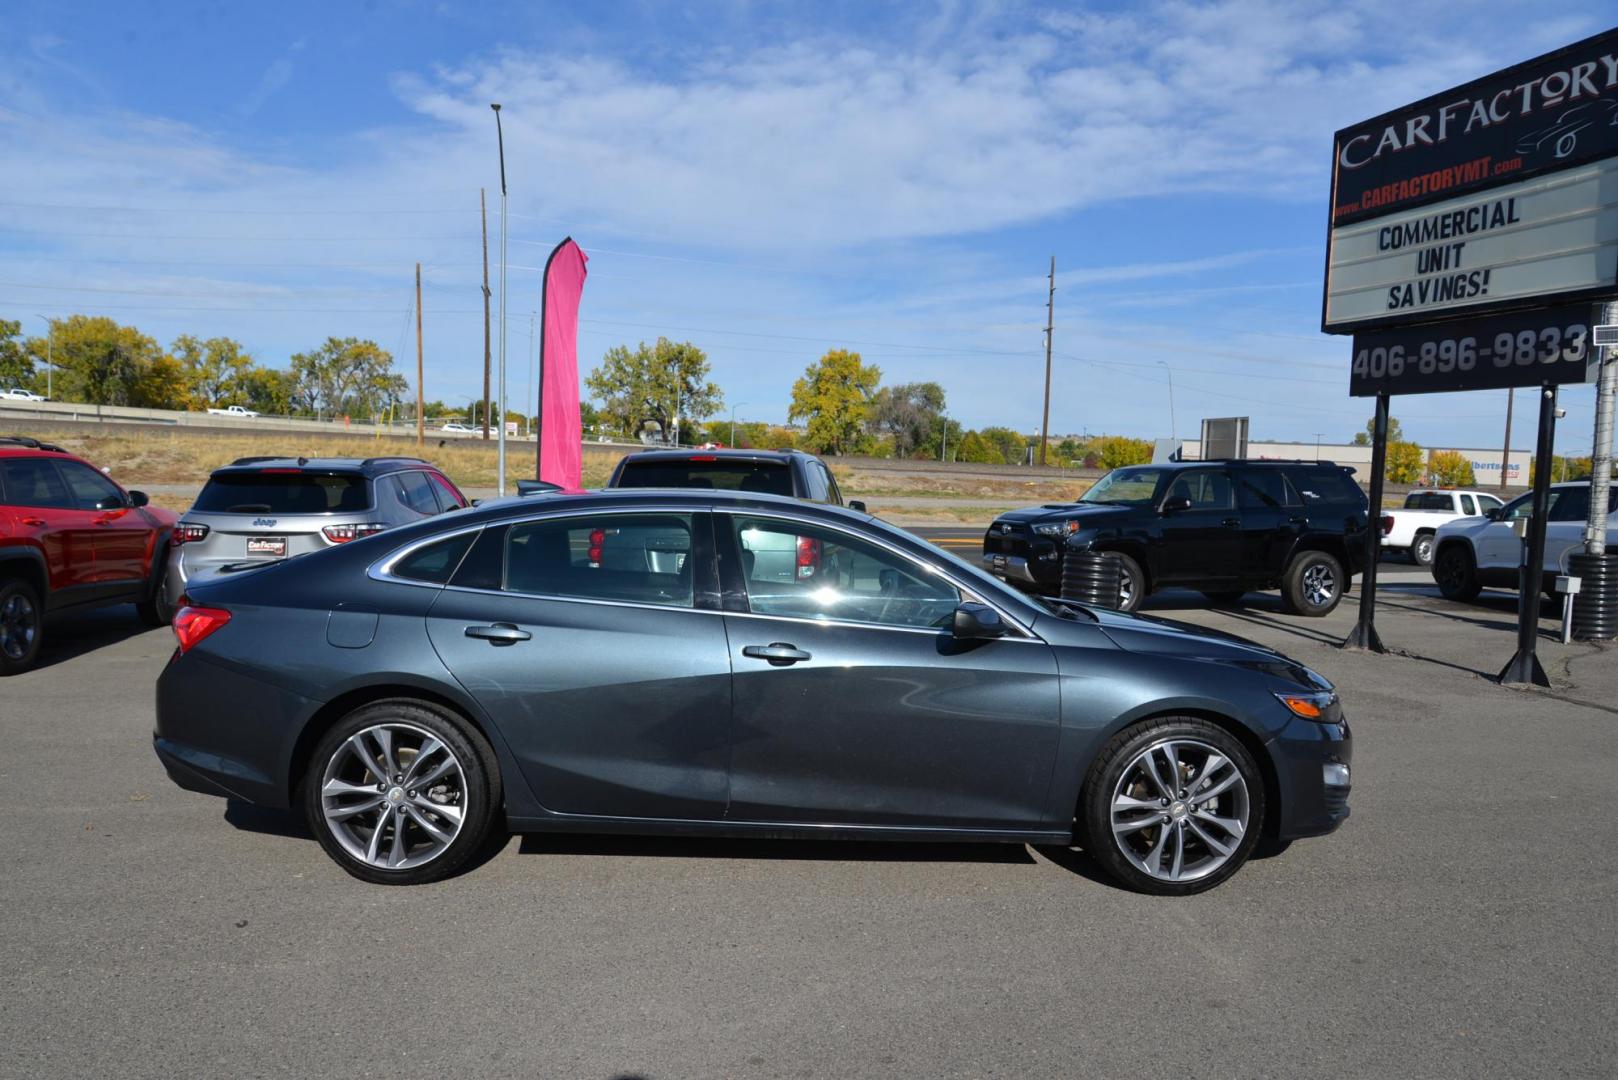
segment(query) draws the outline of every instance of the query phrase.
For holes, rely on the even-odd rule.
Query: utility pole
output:
[[[1052,366],[1052,339],[1054,324],[1054,276],[1055,260],[1052,254],[1050,261],[1050,270],[1047,311],[1047,325],[1045,329],[1045,374],[1043,415],[1040,438],[1039,466],[1045,467],[1047,459],[1047,452]]]
[[[1590,506],[1585,532],[1585,553],[1595,556],[1606,556],[1606,523],[1611,481],[1615,410],[1618,405],[1618,348],[1609,347],[1601,364],[1597,392],[1592,459]],[[1618,301],[1605,304],[1603,322],[1610,324],[1618,319]]]
[[[533,425],[528,422],[528,408],[535,402],[534,391],[534,379],[537,350],[535,333],[536,327],[537,312],[531,310],[529,340],[529,363],[527,389],[523,410],[525,435],[532,434],[537,430],[538,418],[536,414]]]
[[[497,466],[497,496],[504,497],[506,488],[506,352],[507,240],[507,189],[503,151],[503,130],[500,120],[500,105],[495,103],[491,105],[496,118],[501,180],[501,258],[499,320],[501,326],[498,369]]]
[[[1514,402],[1514,387],[1508,390],[1508,406],[1505,425],[1505,438],[1502,458],[1499,488],[1504,491],[1507,485],[1509,470],[1510,447]]]
[[[482,437],[486,442],[489,437],[490,389],[491,363],[490,312],[491,293],[489,283],[487,222],[486,213],[486,190],[480,187],[480,212],[482,235],[482,257],[483,279],[482,283],[484,343],[483,370],[483,410]]]
[[[417,379],[417,393],[416,422],[418,447],[422,446],[424,441],[423,338],[421,281],[421,264],[417,262],[415,274],[416,297]]]

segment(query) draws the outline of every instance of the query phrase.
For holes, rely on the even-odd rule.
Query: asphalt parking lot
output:
[[[1323,621],[1287,617],[1271,595],[1230,611],[1202,610],[1188,593],[1153,597],[1146,611],[1230,630],[1284,649],[1338,681],[1356,732],[1354,815],[1340,832],[1255,861],[1213,893],[1178,901],[1135,896],[1104,882],[1081,852],[990,846],[549,838],[517,839],[470,875],[409,891],[365,886],[341,873],[293,820],[175,789],[151,753],[152,683],[173,646],[168,631],[141,631],[128,608],[96,613],[59,626],[40,668],[0,684],[0,812],[4,817],[0,1076],[340,1076],[705,1077],[976,1076],[1610,1076],[1618,1052],[1617,907],[1618,667],[1613,652],[1544,642],[1553,692],[1502,689],[1486,678],[1511,655],[1515,597],[1492,593],[1465,607],[1439,600],[1422,573],[1388,564],[1379,625],[1395,656],[1342,652],[1333,647],[1355,618],[1357,594]]]

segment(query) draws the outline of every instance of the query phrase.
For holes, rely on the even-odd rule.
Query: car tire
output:
[[[43,609],[37,590],[29,582],[19,579],[0,580],[0,677],[17,674],[30,668],[37,660],[43,639]]]
[[[1433,575],[1442,595],[1451,601],[1468,602],[1476,599],[1481,589],[1473,557],[1468,547],[1463,543],[1451,543],[1438,552],[1433,567]]]
[[[1423,533],[1416,536],[1410,550],[1410,556],[1417,565],[1424,566],[1431,566],[1434,558],[1435,536],[1430,533]]]
[[[502,785],[496,756],[481,732],[451,710],[423,701],[396,699],[367,704],[344,717],[319,740],[304,775],[300,795],[308,825],[329,856],[350,875],[374,884],[415,885],[441,880],[458,872],[488,842],[503,811]],[[377,769],[392,773],[379,782]],[[427,786],[410,786],[423,775]]]
[[[1295,555],[1288,567],[1282,581],[1282,594],[1287,609],[1293,613],[1310,617],[1323,617],[1336,608],[1345,592],[1347,583],[1341,562],[1329,553],[1317,550],[1308,550]]]
[[[1213,591],[1203,590],[1203,594],[1210,603],[1219,606],[1236,606],[1246,594],[1244,590],[1217,590]]]
[[[1140,722],[1114,735],[1093,763],[1082,788],[1077,826],[1080,844],[1108,874],[1134,891],[1165,896],[1182,896],[1209,890],[1230,877],[1244,864],[1260,840],[1266,807],[1263,774],[1241,742],[1219,725],[1198,717],[1172,716]],[[1208,804],[1195,798],[1196,788],[1205,785],[1221,789]],[[1171,756],[1176,770],[1172,778],[1168,771]]]
[[[1146,580],[1139,563],[1130,556],[1119,552],[1108,552],[1118,561],[1120,576],[1120,595],[1117,610],[1129,613],[1137,610],[1149,591],[1145,584]]]
[[[165,558],[159,568],[149,598],[136,604],[137,614],[142,623],[151,628],[161,627],[170,625],[174,614],[174,610],[167,596],[167,562]],[[162,556],[161,550],[154,557]]]

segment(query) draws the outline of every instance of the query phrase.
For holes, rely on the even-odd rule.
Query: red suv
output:
[[[178,515],[150,505],[144,492],[126,491],[94,467],[57,446],[18,436],[0,436],[0,677],[28,669],[39,653],[45,615],[122,603],[135,603],[141,619],[152,627],[166,624],[171,616],[161,588],[168,540]]]

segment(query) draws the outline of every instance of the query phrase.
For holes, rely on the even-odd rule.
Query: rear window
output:
[[[369,508],[366,479],[357,473],[274,472],[266,470],[258,472],[237,472],[217,474],[210,478],[193,507],[196,511],[208,513],[312,514],[360,512]]]
[[[714,489],[794,496],[791,474],[786,463],[771,461],[742,461],[721,459],[706,461],[673,459],[662,460],[625,461],[616,485],[622,488],[683,488]]]
[[[1321,502],[1363,505],[1367,502],[1366,496],[1348,473],[1336,470],[1321,469],[1306,469],[1289,473],[1289,478],[1308,506]]]
[[[1419,510],[1450,511],[1453,507],[1453,498],[1449,493],[1426,492],[1413,492],[1408,494],[1403,509]]]

